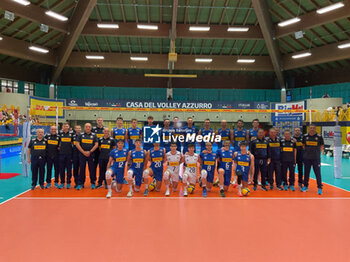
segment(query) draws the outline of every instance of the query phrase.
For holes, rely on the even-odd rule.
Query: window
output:
[[[18,93],[18,81],[2,79],[1,82],[1,92],[8,93]]]
[[[34,95],[34,84],[32,83],[26,82],[24,85],[24,94],[33,95]]]

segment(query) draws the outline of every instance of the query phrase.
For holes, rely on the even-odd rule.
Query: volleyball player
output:
[[[259,127],[259,121],[258,119],[254,119],[252,122],[252,127],[253,128],[249,129],[249,141],[252,141],[256,139],[258,135],[257,135]]]
[[[218,171],[219,179],[220,195],[221,197],[225,197],[225,191],[227,191],[231,182],[232,172],[232,166],[233,162],[234,152],[230,147],[230,142],[231,141],[227,140],[224,143],[224,147],[218,149],[217,154],[218,164],[219,168]]]
[[[200,172],[200,174],[203,191],[203,197],[207,197],[207,191],[209,191],[210,193],[214,180],[215,169],[216,163],[216,155],[217,154],[212,151],[212,144],[208,141],[206,144],[206,150],[203,151],[200,155],[200,160],[199,158],[201,174]]]
[[[170,121],[169,119],[165,119],[164,122],[164,126],[161,131],[161,147],[165,149],[166,153],[170,151],[170,147],[172,138],[172,135],[174,135],[174,129],[170,127]]]
[[[198,134],[203,136],[213,133],[213,129],[210,126],[210,119],[206,118],[208,119],[205,119],[204,124],[204,128],[202,128],[200,129]],[[200,152],[204,152],[202,151],[206,149],[206,142],[203,141],[200,143],[201,147]]]
[[[254,157],[252,154],[248,153],[247,149],[248,143],[244,142],[240,144],[240,152],[235,152],[234,155],[234,161],[235,165],[234,165],[233,169],[237,177],[238,190],[238,194],[239,196],[243,196],[241,191],[242,187],[245,188],[249,187],[248,186],[248,182],[250,175],[250,174],[254,174]]]
[[[128,146],[129,150],[134,150],[135,148],[135,142],[137,139],[141,139],[142,141],[142,132],[141,128],[137,127],[137,119],[133,118],[131,121],[131,128],[130,126],[127,130],[126,137],[128,142]]]
[[[187,125],[184,129],[184,133],[187,137],[187,134],[193,134],[197,135],[198,133],[198,129],[193,123],[193,119],[190,117],[188,117],[187,121]],[[183,154],[185,154],[188,150],[188,145],[193,143],[191,142],[187,142],[185,141],[184,143]],[[195,153],[195,149],[194,147],[194,151]],[[185,139],[187,138],[185,136]]]
[[[240,144],[249,140],[249,132],[244,128],[244,124],[243,120],[238,120],[237,123],[237,127],[233,132],[233,137],[234,151],[240,151]]]
[[[224,146],[224,142],[227,140],[230,141],[231,144],[233,140],[233,131],[231,129],[227,128],[227,122],[226,120],[222,120],[221,123],[221,127],[216,133],[216,135],[220,135],[221,137],[221,141],[222,142],[218,143],[218,149]]]
[[[188,151],[184,156],[185,169],[183,175],[182,182],[183,180],[184,192],[184,196],[187,197],[188,195],[188,186],[195,186],[197,181],[197,163],[199,159],[199,155],[195,152],[195,145],[190,143],[187,147]]]
[[[131,151],[128,152],[127,162],[131,162],[132,163],[130,168],[127,172],[127,179],[129,186],[129,191],[127,195],[127,197],[132,197],[133,193],[133,188],[134,182],[133,178],[135,178],[135,184],[134,188],[137,193],[138,191],[139,193],[142,180],[143,171],[145,166],[144,164],[145,160],[145,155],[146,155],[145,151],[141,147],[141,140],[137,139],[135,142],[135,149]]]
[[[106,196],[108,198],[112,197],[112,180],[113,176],[115,178],[115,182],[113,184],[114,189],[115,187],[116,192],[121,192],[123,184],[124,177],[125,165],[127,158],[128,154],[128,150],[124,148],[124,141],[122,140],[118,140],[117,144],[117,148],[112,150],[109,155],[109,161],[107,166],[107,170],[105,175],[107,183],[108,191],[108,192]]]
[[[127,131],[123,126],[123,119],[122,117],[118,117],[116,121],[117,125],[118,126],[114,127],[111,133],[111,136],[115,139],[116,143],[118,140],[123,140],[125,144],[125,142],[127,135]]]
[[[175,142],[172,142],[170,147],[171,151],[166,154],[167,164],[167,168],[165,172],[164,173],[164,180],[166,187],[166,191],[165,196],[169,196],[170,194],[169,186],[171,182],[172,191],[176,193],[179,179],[180,165],[184,162],[184,158],[181,152],[177,150],[177,146]]]
[[[151,162],[150,168],[146,168],[143,173],[145,189],[144,194],[144,196],[148,196],[149,191],[148,188],[149,180],[148,182],[149,176],[152,176],[156,182],[156,185],[155,190],[159,192],[161,188],[163,177],[163,164],[166,163],[166,153],[164,148],[160,148],[160,144],[158,143],[153,143],[154,147],[149,150],[146,154],[146,158],[145,162],[146,166],[148,162]]]

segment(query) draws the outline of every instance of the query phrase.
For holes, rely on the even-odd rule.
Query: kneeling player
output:
[[[129,151],[127,159],[127,161],[132,163],[130,168],[127,172],[127,178],[129,186],[129,191],[127,195],[127,197],[132,197],[133,193],[133,186],[134,182],[133,178],[135,178],[135,184],[134,188],[136,192],[139,192],[142,181],[142,176],[144,168],[145,154],[146,156],[145,150],[141,149],[141,141],[142,140],[138,139],[135,142],[135,149],[131,151]]]
[[[219,179],[220,195],[221,197],[225,197],[225,191],[227,191],[231,183],[232,171],[232,165],[233,161],[234,153],[232,149],[230,149],[230,141],[225,139],[224,143],[224,147],[218,149],[217,154],[218,164],[219,168],[218,171]]]
[[[172,192],[176,192],[178,184],[179,179],[180,163],[181,165],[184,161],[183,154],[182,156],[181,152],[177,151],[177,144],[173,142],[170,147],[171,151],[166,154],[167,162],[167,169],[164,173],[164,180],[166,187],[166,191],[165,196],[169,196],[170,194],[169,186],[170,184],[170,178],[171,180]]]
[[[118,140],[117,144],[117,148],[111,151],[110,154],[109,161],[107,165],[106,178],[108,190],[106,197],[111,199],[112,195],[112,179],[114,176],[115,180],[114,182],[113,180],[113,187],[115,188],[116,192],[120,193],[122,188],[124,177],[125,165],[128,153],[127,149],[124,149],[124,140]]]
[[[247,152],[247,144],[248,143],[244,142],[240,145],[241,152],[235,152],[234,155],[234,161],[236,165],[234,166],[234,170],[237,176],[238,192],[238,196],[243,196],[241,190],[243,185],[243,188],[247,188],[248,186],[249,175],[254,173],[254,156]]]
[[[164,148],[160,148],[160,144],[158,143],[153,143],[154,147],[149,150],[146,154],[146,163],[150,161],[151,163],[150,168],[146,168],[143,173],[145,187],[144,196],[148,196],[149,191],[148,188],[148,183],[149,176],[153,176],[156,182],[155,189],[155,190],[159,192],[161,188],[163,176],[163,164],[166,163],[166,157],[165,150]]]
[[[182,179],[184,187],[184,196],[187,197],[188,193],[188,187],[190,186],[192,189],[190,193],[192,193],[197,181],[197,163],[199,159],[199,155],[196,153],[194,153],[195,148],[195,144],[189,144],[187,148],[188,150],[184,157],[185,168]]]
[[[206,144],[206,150],[203,151],[200,155],[200,160],[201,165],[200,170],[201,168],[201,173],[200,175],[202,184],[203,192],[203,197],[207,197],[207,191],[209,191],[210,193],[213,183],[215,170],[216,162],[216,155],[217,154],[212,151],[212,145],[209,141]]]

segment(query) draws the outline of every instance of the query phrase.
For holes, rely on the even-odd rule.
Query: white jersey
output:
[[[181,152],[177,151],[176,152],[175,154],[172,154],[170,150],[166,155],[167,157],[167,164],[168,162],[167,169],[172,173],[177,173],[178,175],[179,171],[180,163],[182,155]]]
[[[188,154],[187,153],[184,157],[185,163],[185,172],[190,175],[197,175],[197,163],[199,158],[199,154],[195,153],[192,156]]]

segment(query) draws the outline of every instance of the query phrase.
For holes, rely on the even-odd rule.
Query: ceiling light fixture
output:
[[[133,61],[148,61],[148,57],[131,57],[129,58]]]
[[[210,27],[195,26],[190,26],[189,29],[191,31],[202,31],[200,32],[209,31],[210,29]]]
[[[350,47],[350,43],[348,43],[339,45],[338,46],[339,49],[349,48]]]
[[[278,24],[279,27],[283,27],[296,23],[301,21],[301,19],[297,17],[291,19],[284,21],[283,21],[279,23]]]
[[[104,58],[104,56],[96,55],[86,55],[86,57],[85,55],[86,59],[101,60],[105,59]]]
[[[255,59],[237,59],[237,62],[240,63],[254,63],[255,61]]]
[[[117,24],[106,24],[98,23],[97,26],[98,28],[109,29],[118,29],[119,27],[119,25]]]
[[[139,29],[154,30],[158,30],[158,26],[156,25],[146,25],[138,24],[137,27]]]
[[[228,27],[227,31],[230,32],[246,32],[250,29],[247,27]]]
[[[29,48],[30,50],[42,53],[47,53],[50,51],[47,49],[35,46],[29,46]]]
[[[209,58],[197,58],[196,57],[195,62],[204,63],[208,63],[212,62],[213,59]]]
[[[45,14],[54,18],[61,21],[67,21],[68,19],[68,18],[55,12],[51,11],[46,11]]]
[[[323,14],[334,10],[338,9],[342,7],[344,7],[344,3],[340,2],[333,4],[317,10],[316,12],[319,14]]]
[[[306,53],[302,53],[295,55],[293,55],[292,58],[295,59],[306,57],[313,55],[309,52],[304,52]]]
[[[30,1],[24,0],[11,0],[19,4],[26,6],[30,5]]]

